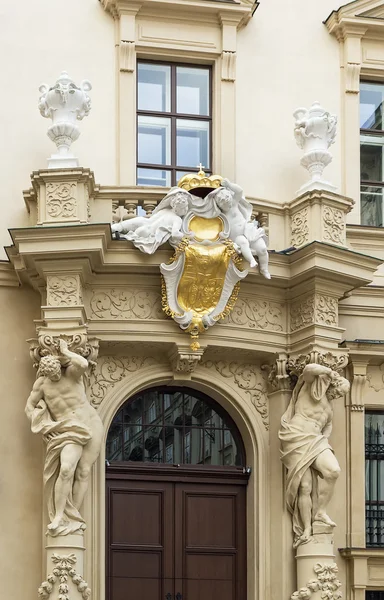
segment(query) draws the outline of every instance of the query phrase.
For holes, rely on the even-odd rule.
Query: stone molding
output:
[[[169,359],[173,370],[175,374],[181,373],[187,376],[194,372],[197,366],[200,362],[204,353],[205,349],[201,347],[198,349],[192,352],[189,344],[178,344],[169,352]]]
[[[254,364],[233,362],[222,360],[214,360],[208,359],[200,362],[200,365],[206,369],[214,369],[224,378],[231,379],[243,393],[247,396],[254,407],[259,414],[266,430],[269,430],[269,413],[266,380],[262,368]]]
[[[0,261],[0,287],[19,287],[20,283],[16,272],[13,265],[6,261]]]

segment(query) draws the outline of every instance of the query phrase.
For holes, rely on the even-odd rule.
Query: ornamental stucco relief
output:
[[[323,212],[323,223],[324,231],[323,235],[325,241],[329,241],[336,244],[345,245],[345,220],[344,213],[340,210],[336,208],[329,206],[325,206]]]
[[[118,383],[123,380],[126,376],[143,368],[158,364],[159,359],[149,356],[103,356],[99,357],[96,367],[92,373],[90,378],[89,389],[90,401],[93,406],[97,407],[102,403],[106,395],[107,391],[114,387]]]
[[[292,246],[298,247],[306,244],[309,240],[308,208],[307,207],[298,211],[292,215],[291,220],[291,242]]]
[[[48,182],[46,185],[46,210],[48,215],[52,218],[60,217],[63,218],[77,218],[77,185],[75,182],[71,183],[65,182]]]
[[[290,310],[290,330],[293,332],[309,325],[316,324],[328,326],[337,326],[338,320],[338,302],[337,298],[327,295],[318,293],[309,296],[302,300],[297,301],[292,304]]]
[[[81,303],[82,299],[80,279],[78,275],[49,275],[47,278],[47,305],[59,307],[62,306],[75,306]]]
[[[221,324],[233,324],[242,327],[253,329],[269,330],[278,332],[284,330],[284,309],[283,305],[276,302],[255,299],[250,297],[242,297],[237,299],[232,312],[221,321]]]
[[[105,290],[94,290],[90,301],[91,315],[93,318],[102,319],[130,320],[137,319],[167,319],[162,309],[160,292],[152,290],[140,290],[125,288],[112,288]]]
[[[266,430],[269,430],[269,418],[268,401],[266,379],[264,374],[259,366],[251,363],[243,363],[231,362],[223,360],[203,360],[200,365],[207,369],[215,369],[222,377],[232,379],[239,389],[245,393],[257,411],[260,415]]]

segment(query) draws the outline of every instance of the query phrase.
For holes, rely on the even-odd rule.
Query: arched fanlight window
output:
[[[137,462],[226,466],[245,466],[245,455],[242,440],[236,426],[230,417],[216,402],[199,392],[187,388],[162,387],[141,392],[128,400],[116,414],[109,429],[106,448],[106,457],[109,463],[130,461]]]

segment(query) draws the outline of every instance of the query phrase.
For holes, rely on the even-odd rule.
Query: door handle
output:
[[[169,592],[165,595],[165,599],[167,600],[171,600],[172,598],[172,596],[170,592]]]
[[[179,592],[178,592],[175,597],[176,599],[177,600],[182,600],[182,594]]]

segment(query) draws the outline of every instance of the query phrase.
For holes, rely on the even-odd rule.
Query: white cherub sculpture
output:
[[[189,209],[190,203],[190,193],[179,188],[173,188],[164,198],[154,210],[150,217],[136,217],[116,223],[111,226],[113,232],[118,232],[120,236],[132,242],[141,251],[148,254],[153,254],[157,248],[168,240],[172,243],[176,244],[183,238],[182,227],[182,217],[186,215]]]
[[[228,220],[230,228],[230,237],[238,247],[244,257],[249,263],[251,268],[257,266],[257,262],[253,256],[257,256],[259,263],[260,272],[266,279],[272,279],[268,269],[268,252],[266,243],[267,239],[264,229],[259,227],[257,221],[254,220],[250,221],[252,210],[252,206],[245,198],[241,187],[224,179],[221,184],[221,187],[210,194],[214,199],[220,210],[224,213]]]

